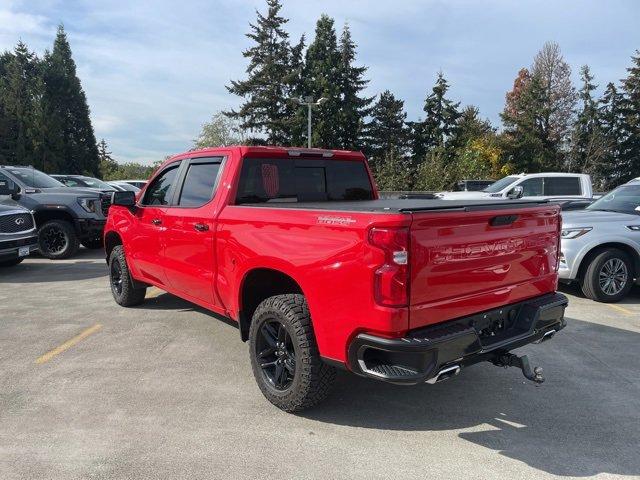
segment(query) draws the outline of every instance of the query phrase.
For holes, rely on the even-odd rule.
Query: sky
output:
[[[227,92],[225,86],[233,79],[244,79],[247,61],[241,54],[251,43],[245,36],[257,10],[265,11],[265,0],[0,0],[0,51],[13,48],[20,39],[41,56],[52,45],[58,23],[64,24],[87,98],[97,139],[105,138],[118,162],[135,161],[147,164],[190,148],[201,127],[215,112],[237,106],[241,100]],[[358,46],[358,63],[368,67],[370,97],[388,89],[404,102],[409,119],[417,119],[438,72],[443,71],[451,86],[449,97],[463,105],[473,104],[498,127],[505,96],[520,68],[529,66],[546,40],[558,42],[578,84],[579,66],[589,64],[601,91],[608,81],[617,82],[624,77],[635,50],[640,48],[640,0],[452,0],[448,1],[432,0],[283,0],[282,14],[290,20],[286,27],[294,44],[303,33],[312,39],[316,21],[323,12],[333,17],[339,30],[346,21]]]

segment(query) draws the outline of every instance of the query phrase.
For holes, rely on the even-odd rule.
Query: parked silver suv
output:
[[[629,292],[636,280],[640,271],[640,181],[634,180],[607,194],[583,210],[564,212],[561,240],[561,251],[559,275],[562,280],[578,281],[587,297],[600,302],[615,302],[620,300]]]

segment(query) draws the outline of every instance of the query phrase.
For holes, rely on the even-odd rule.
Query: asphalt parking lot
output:
[[[470,367],[453,380],[430,386],[398,387],[341,373],[332,396],[322,405],[301,415],[283,414],[263,398],[252,377],[246,345],[240,342],[237,329],[198,307],[155,289],[149,289],[146,303],[128,310],[115,305],[108,288],[106,266],[99,251],[82,250],[76,258],[56,263],[34,256],[15,268],[0,270],[0,479],[20,479],[351,478],[464,478],[539,479],[547,477],[640,477],[640,288],[618,305],[597,304],[578,295],[577,289],[563,289],[570,297],[567,328],[549,342],[520,349],[545,370],[546,382],[540,387],[527,382],[517,369],[501,369],[485,364]]]

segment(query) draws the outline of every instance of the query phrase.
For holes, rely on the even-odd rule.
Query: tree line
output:
[[[6,51],[0,55],[0,164],[17,165],[29,165],[48,173],[83,174],[108,179],[147,178],[153,168],[136,163],[121,164],[115,161],[104,140],[97,144],[91,121],[86,97],[77,74],[70,46],[63,26],[59,26],[51,51],[46,51],[41,59],[20,40],[12,52]]]
[[[500,130],[482,117],[475,106],[463,106],[449,97],[450,84],[440,71],[423,104],[424,115],[416,120],[408,120],[403,101],[387,90],[374,97],[365,95],[367,67],[356,65],[357,47],[346,24],[338,37],[333,18],[323,15],[317,22],[313,41],[307,47],[305,35],[293,44],[286,30],[287,19],[280,14],[282,6],[279,0],[267,0],[266,13],[259,12],[247,35],[253,45],[242,53],[248,61],[245,78],[231,82],[227,90],[242,99],[239,108],[225,112],[206,125],[195,145],[204,146],[210,143],[211,133],[226,128],[226,136],[255,144],[306,145],[306,111],[294,100],[301,97],[326,98],[326,102],[315,111],[311,144],[318,147],[362,150],[367,154],[380,188],[396,190],[422,189],[429,190],[450,188],[457,180],[465,178],[498,178],[510,173],[548,171],[571,171],[591,174],[598,189],[607,189],[640,175],[640,51],[635,52],[625,78],[618,84],[608,83],[600,99],[593,95],[597,87],[588,65],[581,68],[581,83],[578,89],[572,84],[571,69],[556,43],[547,42],[535,57],[531,66],[518,71],[511,91],[506,94]]]

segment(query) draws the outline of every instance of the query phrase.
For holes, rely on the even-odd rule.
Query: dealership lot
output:
[[[35,257],[14,268],[0,271],[0,479],[152,478],[523,478],[640,476],[640,356],[640,288],[618,305],[597,304],[580,296],[575,288],[563,289],[569,296],[568,327],[549,342],[520,349],[545,370],[547,382],[538,387],[525,380],[517,369],[499,369],[487,364],[474,365],[453,380],[432,386],[398,387],[341,373],[332,397],[321,406],[297,416],[284,413],[265,401],[252,377],[246,345],[240,342],[237,328],[198,307],[153,288],[141,308],[124,309],[115,305],[108,288],[106,266],[100,252],[83,250],[75,259],[57,262]]]

